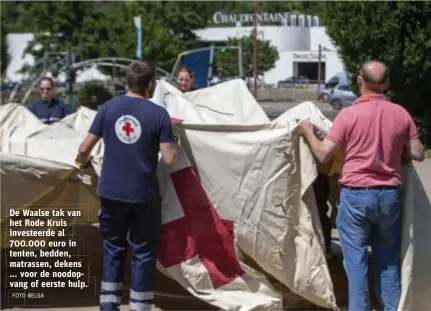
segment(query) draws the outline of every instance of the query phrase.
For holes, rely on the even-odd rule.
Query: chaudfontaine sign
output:
[[[280,25],[302,27],[320,27],[318,16],[314,16],[299,14],[294,14],[286,12],[282,13],[275,12],[275,13],[256,13],[257,22],[262,24],[271,25]],[[214,13],[213,18],[211,22],[216,25],[234,25],[239,23],[243,26],[249,25],[253,23],[254,18],[254,14],[250,13],[225,13],[220,11]]]

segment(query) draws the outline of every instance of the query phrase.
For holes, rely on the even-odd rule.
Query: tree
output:
[[[158,67],[170,71],[172,68],[178,53],[181,51],[182,45],[181,38],[167,27],[157,13],[147,8],[150,4],[138,2],[125,2],[107,2],[104,18],[92,27],[94,39],[98,41],[97,52],[99,56],[124,57],[135,58],[136,42],[136,34],[133,22],[133,16],[141,15],[143,23],[142,30],[142,58],[156,63]],[[160,4],[154,2],[155,6]]]
[[[419,124],[423,142],[431,147],[431,57],[431,2],[326,2],[323,6],[321,17],[326,27],[328,33],[337,47],[347,71],[355,75],[358,71],[360,64],[367,60],[377,59],[386,63],[390,70],[390,89],[388,95],[396,102],[402,105],[414,115]]]
[[[204,28],[206,27],[210,16],[208,10],[211,6],[212,2],[192,1],[181,2],[175,1],[148,1],[144,2],[140,2],[139,5],[144,12],[152,12],[156,18],[160,20],[162,25],[181,39],[181,48],[186,49],[196,48],[197,38],[193,30]]]
[[[8,49],[7,39],[7,35],[8,33],[6,28],[5,23],[2,22],[1,25],[1,54],[0,58],[1,64],[1,75],[3,76],[7,68],[9,60]]]
[[[238,54],[237,50],[223,49],[217,49],[215,55],[216,71],[216,75],[221,76],[238,76]],[[275,67],[275,63],[279,58],[278,50],[273,46],[271,46],[270,41],[262,40],[257,40],[257,44],[258,56],[257,61],[258,75],[261,75]],[[241,38],[229,38],[226,44],[228,46],[235,46],[242,45],[243,53],[243,63],[244,73],[247,78],[253,76],[253,36],[245,36]]]
[[[28,45],[25,52],[34,56],[36,62],[43,57],[45,52],[75,52],[77,60],[82,59],[91,58],[97,55],[97,48],[98,42],[91,31],[90,26],[95,24],[103,17],[102,13],[94,9],[94,4],[90,2],[67,1],[63,2],[47,1],[22,2],[18,9],[19,13],[18,23],[23,27],[22,25],[31,24],[34,38]],[[44,64],[49,64],[59,60],[59,56],[53,58]],[[41,71],[43,67],[43,63],[33,69],[36,71]]]
[[[31,27],[27,27],[30,26],[28,24],[26,28],[21,29],[23,28],[18,27],[19,8],[21,4],[21,1],[2,1],[0,2],[1,10],[1,21],[2,25],[5,24],[7,29],[10,33],[19,32],[29,32],[31,31]]]
[[[246,2],[224,1],[207,2],[197,1],[182,2],[170,1],[121,1],[117,2],[95,1],[80,2],[76,1],[63,2],[47,1],[16,1],[2,4],[2,12],[7,10],[9,23],[14,30],[33,32],[35,36],[33,41],[29,45],[26,52],[34,56],[37,62],[47,52],[73,51],[77,61],[100,57],[122,57],[135,58],[136,37],[132,16],[141,15],[143,23],[142,34],[143,58],[154,61],[160,67],[170,72],[179,52],[190,49],[207,45],[197,40],[194,30],[206,27],[214,12],[218,11],[252,13],[251,3]],[[308,10],[317,6],[311,2],[276,2],[260,2],[259,11],[273,12],[278,11],[295,11]],[[35,71],[42,71],[42,63]],[[51,62],[58,61],[54,57]]]
[[[0,45],[1,53],[0,57],[1,69],[1,74],[3,78],[9,64],[10,58],[8,45],[7,38],[11,25],[10,21],[10,17],[13,16],[12,12],[13,6],[3,1],[0,3],[1,9],[1,47]]]
[[[77,97],[77,106],[83,106],[89,108],[93,110],[97,110],[99,106],[103,104],[108,100],[112,98],[113,96],[109,90],[104,86],[102,82],[98,81],[88,81],[78,90]]]
[[[101,57],[119,57],[134,58],[136,47],[136,34],[133,22],[133,17],[138,15],[142,17],[143,24],[142,31],[142,51],[143,59],[150,60],[156,63],[158,67],[170,71],[173,66],[179,52],[192,47],[197,38],[192,30],[205,27],[207,20],[207,5],[203,2],[181,2],[161,1],[157,2],[149,1],[145,2],[133,1],[105,2],[56,2],[46,1],[42,2],[24,2],[19,9],[20,14],[19,19],[21,25],[31,24],[35,37],[26,50],[38,60],[43,56],[44,52],[61,51],[71,51],[75,53],[77,61],[82,60]],[[35,69],[40,71],[41,67]]]

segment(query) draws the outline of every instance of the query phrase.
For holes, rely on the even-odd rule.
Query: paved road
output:
[[[431,202],[431,174],[430,176],[431,170],[431,159],[427,159],[421,163],[419,163],[415,162],[414,165],[420,177],[424,187],[427,193],[429,201]]]

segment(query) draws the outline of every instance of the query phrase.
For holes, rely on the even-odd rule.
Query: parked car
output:
[[[326,103],[327,102],[329,101],[330,93],[332,89],[326,88],[326,84],[324,85],[320,85],[320,87],[318,95],[318,100]]]
[[[14,89],[17,83],[15,82],[3,82],[5,83],[1,83],[1,92],[8,90],[10,90]]]
[[[350,84],[350,78],[348,73],[346,72],[339,72],[332,77],[325,83],[324,87],[320,89],[318,96],[318,100],[325,102],[329,102],[330,94],[331,91],[336,87],[340,85],[345,85]]]
[[[350,106],[357,99],[357,95],[353,92],[350,85],[348,84],[341,84],[343,85],[338,85],[333,89],[329,92],[329,102],[332,106],[333,108],[337,110],[342,110],[340,109]]]
[[[277,86],[277,88],[285,88],[300,87],[305,86],[309,84],[309,80],[306,77],[302,76],[293,76],[293,77],[286,78],[288,79],[278,81]]]

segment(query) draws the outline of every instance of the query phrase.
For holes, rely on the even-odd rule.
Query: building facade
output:
[[[326,81],[336,73],[344,71],[344,67],[332,42],[325,29],[320,25],[318,16],[300,15],[285,13],[260,13],[256,15],[258,20],[257,37],[261,40],[268,40],[279,51],[279,59],[272,70],[264,74],[264,83],[275,84],[292,76],[304,76],[312,81],[318,81],[318,50],[320,45],[322,49],[321,56],[321,80]],[[254,14],[229,14],[221,12],[216,12],[213,17],[212,26],[195,32],[201,41],[215,43],[224,43],[230,38],[237,38],[251,35],[254,30],[252,23]]]
[[[344,71],[344,67],[324,27],[321,27],[318,16],[300,15],[285,13],[258,13],[257,18],[258,24],[257,33],[258,39],[267,40],[279,51],[279,59],[276,63],[274,68],[267,72],[263,78],[265,83],[275,84],[292,76],[304,76],[312,81],[318,81],[318,46],[322,46],[321,61],[321,81],[327,81],[336,73]],[[207,28],[195,31],[200,40],[209,43],[224,43],[231,37],[237,37],[250,36],[253,31],[253,14],[232,14],[220,12],[215,12]],[[33,34],[27,33],[20,34],[8,34],[9,53],[11,57],[6,76],[10,81],[17,81],[24,77],[18,71],[25,64],[34,65],[34,60],[32,56],[23,54],[29,41],[33,40]],[[94,68],[80,72],[77,78],[78,82],[95,79],[103,80],[109,78]],[[59,79],[64,80],[65,76]]]

